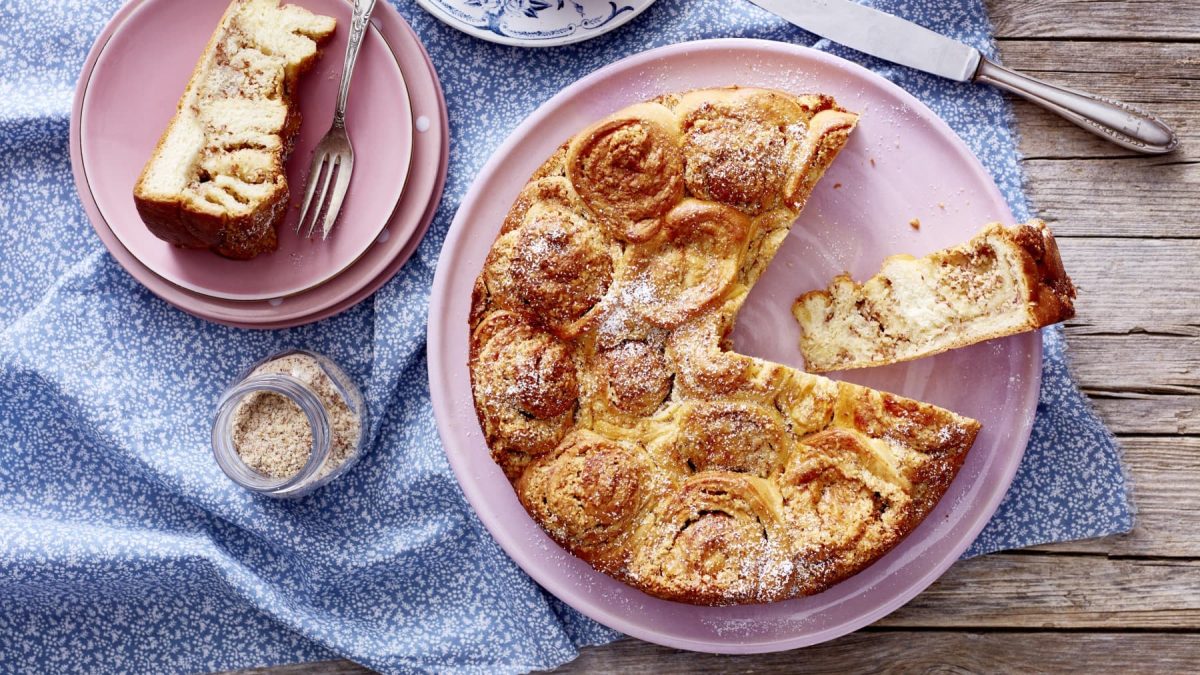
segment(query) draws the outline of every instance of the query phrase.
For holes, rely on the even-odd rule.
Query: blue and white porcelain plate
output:
[[[624,24],[645,10],[655,0],[416,0],[419,5],[441,21],[466,33],[485,40],[508,45],[532,47],[550,47],[582,41],[605,33]]]

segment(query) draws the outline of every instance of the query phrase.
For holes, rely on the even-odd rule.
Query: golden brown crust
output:
[[[725,204],[751,215],[780,206],[783,190],[803,141],[802,127],[811,115],[794,97],[767,90],[745,89],[730,92],[727,96],[715,99],[701,91],[682,96],[676,108],[686,140],[685,148],[687,189],[696,197]]]
[[[651,103],[635,105],[583,130],[537,170],[509,212],[473,292],[471,366],[477,412],[493,455],[513,482],[521,503],[554,540],[596,568],[658,597],[698,604],[761,603],[819,592],[880,557],[915,526],[943,493],[975,436],[976,423],[925,404],[839,383],[732,352],[727,337],[741,303],[781,242],[816,180],[844,144],[856,118],[826,97],[729,88],[663,95]],[[543,274],[520,263],[521,249],[556,249]],[[542,374],[526,380],[539,396],[494,395],[516,384],[525,370]],[[553,213],[563,227],[547,229],[538,213]],[[766,155],[761,165],[747,167],[749,155]],[[571,245],[558,243],[569,229]]]
[[[587,205],[614,236],[630,241],[643,241],[653,236],[669,211],[684,196],[684,161],[677,118],[666,107],[655,103],[644,103],[629,108],[598,123],[578,134],[570,143],[564,160],[567,176]]]
[[[1044,221],[1036,219],[1023,226],[1003,231],[1027,254],[1026,272],[1027,282],[1032,292],[1030,298],[1038,327],[1068,320],[1074,317],[1074,302],[1076,290],[1063,265],[1056,242],[1051,231]]]
[[[673,462],[678,469],[690,473],[700,473],[708,471],[726,471],[744,473],[771,480],[780,474],[791,450],[791,438],[781,417],[775,409],[748,402],[723,401],[717,402],[697,401],[683,404],[678,421],[679,430],[670,446]]]
[[[642,523],[634,534],[630,564],[621,573],[625,580],[658,597],[696,604],[737,604],[773,601],[790,595],[795,585],[795,568],[784,523],[779,519],[778,498],[772,485],[746,474],[720,471],[705,471],[690,477],[675,489]]]
[[[799,211],[806,202],[817,182],[845,144],[857,121],[857,116],[834,108],[825,108],[812,118],[805,138],[798,151],[797,164],[788,177],[783,198],[783,206]],[[823,96],[821,105],[833,106],[832,99]]]
[[[611,349],[598,351],[598,355],[604,366],[597,372],[603,379],[609,402],[620,411],[636,416],[647,416],[657,410],[670,393],[673,385],[673,373],[662,348],[644,340],[629,340]]]
[[[494,459],[514,479],[530,459],[553,450],[571,428],[579,391],[573,345],[526,323],[518,314],[501,311],[493,313],[477,325],[472,333],[470,366],[476,411]]]
[[[525,470],[515,486],[520,501],[557,541],[573,542],[572,546],[599,568],[621,570],[627,559],[627,542],[635,525],[648,508],[660,498],[669,485],[656,475],[653,464],[643,448],[635,443],[614,441],[587,431],[578,431],[567,438],[552,454],[540,457]]]
[[[655,238],[628,246],[626,286],[637,310],[645,321],[665,329],[678,327],[722,299],[735,279],[750,232],[750,220],[737,210],[711,202],[689,199],[680,202],[666,214]]]
[[[596,307],[611,283],[614,258],[610,245],[573,210],[537,204],[526,216],[526,222],[515,237],[508,274],[514,282],[514,299],[562,337],[571,337],[578,327]]]
[[[241,260],[251,259],[262,253],[274,251],[277,246],[277,225],[284,219],[290,194],[285,180],[279,180],[271,197],[264,201],[257,212],[238,217],[219,216],[190,209],[182,200],[169,200],[146,199],[135,193],[134,198],[136,208],[147,228],[159,238],[182,248],[207,248],[225,257]]]

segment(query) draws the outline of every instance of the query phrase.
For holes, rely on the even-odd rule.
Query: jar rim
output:
[[[228,477],[236,483],[252,491],[274,495],[283,494],[316,476],[330,455],[332,447],[332,436],[327,412],[316,393],[304,382],[290,375],[277,373],[264,373],[245,377],[241,382],[225,391],[219,401],[212,428],[212,447],[217,464]],[[307,418],[313,438],[307,461],[299,471],[288,477],[276,479],[266,476],[247,465],[238,453],[230,432],[233,415],[238,403],[252,394],[267,391],[287,397],[298,406]]]
[[[299,354],[312,358],[329,379],[334,389],[345,404],[355,409],[359,417],[365,421],[370,413],[369,403],[347,372],[336,362],[326,355],[299,347],[290,347],[261,358],[242,370],[237,379],[240,382],[252,377],[257,369],[267,364],[288,356]],[[361,447],[364,435],[360,434],[359,444]]]

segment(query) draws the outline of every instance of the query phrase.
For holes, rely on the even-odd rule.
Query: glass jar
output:
[[[358,387],[342,369],[326,357],[306,350],[287,350],[263,359],[247,369],[220,397],[212,429],[212,449],[218,465],[230,479],[248,490],[273,497],[298,497],[326,484],[349,469],[361,456],[368,419],[367,405]]]

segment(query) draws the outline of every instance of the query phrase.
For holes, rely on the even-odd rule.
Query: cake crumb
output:
[[[919,231],[921,226],[920,220],[918,218],[914,218],[909,221],[909,226],[914,230]]]
[[[842,183],[838,182],[837,182],[833,184],[833,189],[839,189],[842,187]]]
[[[946,209],[944,202],[938,202],[938,204],[937,205],[939,209],[944,210]]]
[[[869,161],[871,167],[873,168],[876,166],[876,162],[874,158],[870,158]]]

